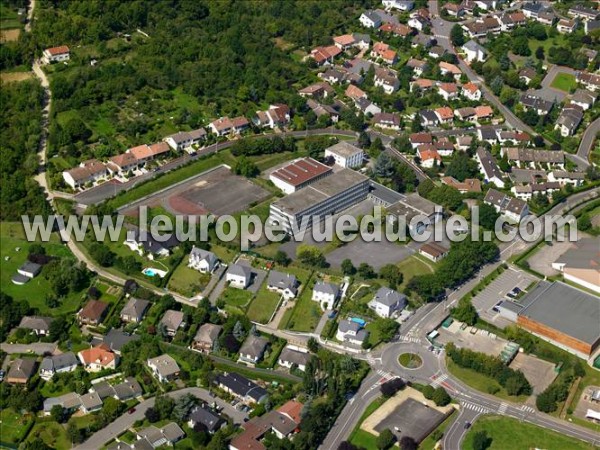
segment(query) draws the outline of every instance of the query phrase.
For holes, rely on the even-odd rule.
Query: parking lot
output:
[[[588,410],[600,411],[600,402],[592,400],[592,396],[594,392],[600,390],[600,386],[587,386],[584,390],[578,402],[577,401],[577,406],[573,414],[576,417],[591,423],[591,421],[585,417]]]
[[[461,329],[461,322],[455,321],[447,328],[441,327],[438,329],[439,335],[436,339],[436,343],[444,345],[452,341],[457,347],[469,349],[473,351],[484,353],[493,356],[499,356],[508,342],[501,338],[484,330],[468,327]]]
[[[370,265],[377,271],[383,266],[390,263],[398,263],[412,255],[415,251],[409,246],[386,241],[380,242],[366,242],[359,239],[356,240],[337,249],[326,255],[326,259],[332,267],[339,268],[344,259],[350,259],[356,267],[362,263],[366,263]]]
[[[491,309],[499,302],[505,298],[506,294],[515,288],[525,290],[532,283],[537,280],[535,277],[525,272],[510,267],[493,280],[484,290],[480,292],[472,299],[472,303],[475,307],[482,318],[493,323],[497,326],[503,328],[512,322],[499,316],[500,315]]]
[[[533,356],[522,353],[518,353],[509,366],[511,368],[515,370],[521,370],[533,388],[533,394],[536,395],[542,392],[550,385],[557,375],[557,374],[554,370],[554,364],[540,359]]]
[[[531,269],[545,276],[554,276],[559,274],[559,271],[552,268],[552,264],[562,255],[568,250],[573,247],[573,243],[567,241],[563,242],[558,242],[554,241],[549,245],[542,245],[527,261]]]

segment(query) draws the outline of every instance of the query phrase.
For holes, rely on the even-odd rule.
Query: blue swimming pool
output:
[[[362,319],[358,318],[352,318],[349,320],[358,324],[362,327],[364,327],[366,325],[366,321]]]
[[[153,277],[158,274],[154,271],[154,270],[150,268],[145,268],[142,273],[148,276]]]

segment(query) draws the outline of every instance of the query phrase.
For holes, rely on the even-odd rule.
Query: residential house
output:
[[[412,133],[409,137],[410,142],[413,149],[417,149],[420,145],[427,144],[432,144],[433,142],[433,138],[431,134],[429,133]]]
[[[129,343],[140,339],[140,335],[136,334],[131,334],[126,332],[121,328],[117,329],[113,327],[103,338],[102,343],[104,344],[117,355],[120,355],[123,347]]]
[[[483,62],[486,58],[487,52],[483,47],[473,40],[469,40],[468,42],[464,44],[462,48],[465,53],[465,57],[467,62],[471,63],[475,61],[479,61]]]
[[[542,2],[534,1],[529,1],[527,2],[523,2],[522,7],[522,11],[525,16],[532,19],[537,19],[540,13],[546,9]]]
[[[581,71],[576,73],[576,78],[577,82],[582,84],[588,89],[595,92],[595,91],[600,89],[600,75],[595,74]]]
[[[560,183],[561,186],[566,186],[564,185],[570,184],[575,187],[579,187],[583,184],[585,177],[582,172],[571,172],[559,170],[555,170],[548,174],[548,181]]]
[[[298,292],[298,287],[299,283],[295,276],[290,274],[285,274],[275,270],[271,270],[268,275],[267,280],[267,289],[279,293],[286,299],[295,298]]]
[[[180,328],[185,328],[185,320],[184,322],[185,314],[181,311],[167,310],[163,316],[159,324],[159,328],[165,327],[163,328],[168,336],[175,336],[177,332]]]
[[[328,117],[333,123],[337,123],[339,119],[339,113],[337,109],[330,105],[321,104],[317,102],[312,99],[308,99],[307,104],[319,119],[322,115]]]
[[[85,185],[94,183],[103,178],[107,177],[109,173],[108,167],[103,163],[95,159],[91,159],[80,163],[78,167],[76,167],[67,171],[63,171],[62,174],[65,183],[73,189],[79,188]]]
[[[391,70],[379,67],[375,69],[374,82],[375,87],[382,87],[382,88],[386,94],[391,94],[399,89],[399,81],[395,73]]]
[[[108,162],[107,167],[112,174],[116,175],[125,176],[129,173],[137,169],[140,163],[135,156],[131,153],[126,152],[122,154],[110,157]]]
[[[374,115],[382,112],[381,108],[369,100],[365,98],[361,98],[355,101],[355,106],[366,115]]]
[[[144,145],[137,146],[127,150],[127,153],[131,153],[135,157],[139,164],[144,164],[157,158],[162,156],[163,157],[171,151],[170,146],[165,142],[160,142],[150,145],[142,144]]]
[[[367,338],[369,333],[357,322],[345,319],[340,321],[338,325],[338,329],[336,333],[336,340],[343,342],[348,342],[355,345],[361,345],[365,342]]]
[[[7,383],[12,384],[26,384],[33,375],[34,375],[36,366],[36,358],[22,357],[24,358],[18,358],[12,361],[9,368],[5,379]]]
[[[442,58],[446,53],[446,51],[442,46],[436,45],[429,48],[428,52],[428,56],[432,58],[437,59]]]
[[[337,36],[333,37],[334,45],[343,51],[347,50],[355,45],[356,41],[353,35],[351,34],[347,34],[345,35]]]
[[[472,101],[480,101],[482,96],[481,90],[478,87],[478,86],[471,82],[469,82],[462,86],[462,88],[461,92],[463,96]]]
[[[268,345],[268,340],[262,337],[250,334],[246,339],[241,347],[239,351],[239,356],[238,361],[252,365],[254,365],[260,361],[263,357]]]
[[[409,19],[407,24],[412,28],[413,28],[419,31],[422,31],[429,26],[430,22],[426,19],[420,16],[414,16]]]
[[[188,418],[187,424],[192,429],[196,429],[197,426],[201,426],[201,429],[205,429],[209,434],[213,434],[228,423],[218,415],[214,413],[206,407],[202,405],[194,407]]]
[[[385,318],[389,318],[400,312],[400,311],[406,307],[407,303],[407,299],[405,295],[386,287],[380,287],[378,290],[372,300],[368,303],[368,307],[375,311],[378,316]]]
[[[42,265],[28,261],[25,261],[17,270],[17,274],[28,279],[32,279],[36,277],[42,270]]]
[[[558,18],[552,9],[549,8],[539,13],[537,20],[540,23],[548,26],[552,26],[556,20]]]
[[[595,20],[591,21],[585,21],[584,24],[584,30],[586,35],[591,33],[600,29],[600,20]]]
[[[378,28],[382,23],[381,17],[374,11],[370,10],[362,13],[359,19],[362,26],[366,28]]]
[[[456,84],[457,83],[441,83],[438,87],[438,91],[441,96],[447,101],[454,99],[458,96],[458,88]]]
[[[147,360],[147,364],[156,378],[162,383],[166,383],[175,380],[179,376],[180,368],[174,358],[167,354],[164,354],[157,357],[151,358]]]
[[[440,71],[443,75],[450,74],[457,80],[459,80],[462,74],[462,72],[459,67],[453,64],[442,61],[439,64]]]
[[[226,275],[226,280],[230,286],[242,289],[245,289],[250,284],[252,277],[252,272],[250,267],[238,264],[233,264],[229,266]]]
[[[574,32],[577,27],[578,23],[576,20],[574,20],[560,19],[556,25],[556,29],[561,33],[565,34]]]
[[[306,87],[298,91],[299,95],[303,97],[319,97],[326,98],[331,95],[335,95],[335,91],[327,82],[319,82],[312,85]]]
[[[140,323],[150,305],[149,301],[131,297],[129,300],[121,311],[120,316],[121,320],[127,322]]]
[[[222,326],[210,323],[206,323],[199,327],[197,332],[192,342],[191,347],[193,349],[205,353],[210,353],[214,348],[219,336],[222,331]]]
[[[478,121],[483,120],[490,119],[492,118],[494,113],[493,109],[489,106],[485,105],[481,105],[474,108],[475,112],[475,115]]]
[[[527,85],[528,85],[537,77],[537,73],[534,69],[529,67],[524,67],[519,73],[519,79],[525,83]]]
[[[356,86],[352,84],[350,84],[347,88],[345,92],[345,95],[355,101],[360,99],[367,98],[367,94],[362,90]]]
[[[466,151],[469,149],[473,141],[473,137],[468,135],[464,135],[466,136],[458,136],[456,139],[457,147],[459,150]],[[474,108],[473,110],[473,115],[474,113]]]
[[[297,347],[292,347],[288,345],[282,351],[279,356],[278,364],[289,369],[293,366],[300,370],[304,372],[309,361],[311,356],[306,350],[302,351]]]
[[[374,115],[373,120],[373,125],[380,128],[395,130],[400,130],[400,122],[401,120],[399,114],[387,113],[380,113]]]
[[[80,397],[80,395],[74,392],[70,392],[65,394],[55,397],[46,398],[43,403],[43,414],[48,417],[51,413],[51,411],[53,406],[58,405],[62,407],[69,415],[79,410],[82,404]]]
[[[448,3],[447,3],[443,5],[443,8],[449,16],[460,18],[460,17],[464,16],[465,12],[466,12],[462,4]]]
[[[422,110],[418,112],[418,118],[422,126],[427,127],[433,127],[439,125],[439,119],[435,111],[429,110]]]
[[[590,8],[580,4],[576,4],[569,9],[568,14],[575,18],[580,18],[584,20],[589,21],[598,20],[600,17],[600,11],[596,8]]]
[[[561,189],[560,183],[556,182],[544,182],[540,183],[534,183],[526,185],[516,185],[511,188],[511,192],[515,195],[516,198],[523,200],[529,200],[535,195],[540,194],[551,198],[552,194],[557,191]]]
[[[427,62],[425,61],[413,58],[411,58],[407,61],[406,65],[412,69],[414,74],[419,77],[422,76],[423,73],[427,67]]]
[[[494,189],[489,189],[484,199],[484,203],[491,205],[502,215],[511,220],[518,223],[521,219],[529,214],[527,203],[524,201],[507,195]]]
[[[37,316],[24,316],[21,320],[19,324],[18,328],[25,329],[33,331],[36,335],[40,336],[44,336],[49,335],[50,331],[50,327],[53,320],[51,317]]]
[[[264,403],[268,398],[268,394],[266,390],[243,376],[236,373],[226,373],[215,378],[215,383],[219,388],[232,395],[244,402],[250,404]]]
[[[520,96],[520,102],[526,110],[529,109],[533,109],[540,116],[549,114],[553,107],[554,103],[550,101],[540,98],[530,94],[525,93]]]
[[[93,412],[98,411],[102,408],[103,404],[102,400],[100,398],[96,392],[90,392],[79,396],[79,399],[81,403],[80,410],[85,414],[89,414]]]
[[[505,183],[503,180],[503,174],[489,151],[481,147],[476,150],[476,158],[480,171],[483,175],[486,183],[492,183],[501,188],[505,188]]]
[[[413,29],[407,25],[401,24],[395,24],[387,23],[380,26],[379,30],[384,33],[391,33],[398,36],[405,38],[413,33]]]
[[[454,152],[454,144],[447,138],[440,138],[435,144],[435,148],[439,154],[439,155],[443,157],[447,157],[451,156]]]
[[[502,156],[506,155],[508,161],[516,163],[518,167],[522,167],[524,165],[532,165],[534,168],[536,164],[545,164],[563,166],[565,155],[563,151],[544,150],[523,148],[515,148],[517,147],[509,148],[504,147],[500,149]]]
[[[319,66],[328,64],[332,64],[334,60],[342,51],[339,47],[335,45],[329,46],[321,46],[317,47],[311,51],[310,56]]]
[[[68,352],[60,354],[44,357],[41,363],[39,372],[41,378],[47,381],[51,379],[56,373],[65,373],[73,371],[77,368],[78,362],[77,358],[73,352]]]
[[[80,324],[90,325],[95,326],[99,325],[104,319],[109,308],[108,304],[101,301],[92,299],[88,301],[85,305],[77,314],[77,318]]]
[[[438,108],[437,107],[434,111],[437,116],[440,123],[444,124],[448,124],[453,122],[454,115],[454,111],[450,107],[446,106]]]
[[[70,58],[70,50],[68,46],[65,45],[61,46],[48,48],[43,51],[42,62],[48,64],[52,63],[68,61]]]
[[[205,140],[207,134],[205,128],[200,128],[187,132],[185,131],[176,133],[165,138],[165,142],[175,151],[180,151],[185,149],[190,148],[195,145],[199,145],[201,141]]]
[[[365,50],[369,48],[371,43],[371,39],[369,34],[359,33],[353,33],[353,35],[355,42],[354,46],[360,49],[361,50]]]
[[[386,10],[396,9],[400,11],[405,12],[411,11],[414,7],[414,1],[410,0],[382,0],[382,4]]]
[[[244,117],[241,116],[231,119],[228,117],[222,117],[210,123],[209,127],[212,133],[216,134],[218,136],[224,136],[230,134],[239,134],[248,128],[249,128],[250,124],[248,120]]]
[[[474,193],[481,193],[481,183],[479,179],[473,178],[468,178],[461,182],[452,177],[447,176],[441,178],[442,183],[443,183],[458,190],[461,194],[473,192]]]
[[[562,136],[565,137],[572,136],[583,119],[583,109],[578,105],[570,103],[564,107],[559,116],[555,125],[555,129],[559,129]]]
[[[459,119],[463,121],[467,121],[473,119],[475,116],[475,109],[471,107],[464,107],[455,110],[454,113]],[[464,89],[463,92],[465,92]]]
[[[215,254],[212,252],[193,246],[188,259],[188,267],[192,268],[201,272],[202,273],[211,273],[219,265],[219,261]]]
[[[85,370],[89,372],[98,372],[105,369],[116,369],[118,362],[118,356],[113,352],[112,352],[108,346],[104,344],[99,344],[101,345],[80,351],[77,355]]]
[[[288,124],[291,119],[290,108],[284,104],[275,104],[270,106],[266,111],[257,111],[257,115],[254,120],[255,124],[260,127],[273,129],[278,128],[282,128]]]
[[[432,261],[437,263],[448,255],[449,249],[435,242],[431,242],[423,245],[419,248],[419,254]]]
[[[333,308],[340,294],[340,290],[339,286],[333,283],[322,281],[317,281],[313,287],[312,296],[312,300],[320,303],[322,309],[324,310]]]
[[[426,49],[432,46],[435,41],[433,37],[429,35],[426,35],[422,33],[418,33],[411,41],[411,47],[413,48],[422,47]]]
[[[590,109],[594,105],[598,95],[594,92],[584,89],[578,89],[571,97],[570,103],[581,107],[584,111]]]
[[[299,423],[278,411],[274,410],[262,416],[253,418],[241,426],[245,430],[233,438],[229,445],[229,450],[266,450],[265,445],[261,442],[266,435],[271,433],[278,439],[292,439],[294,434],[299,430]]]
[[[341,141],[325,149],[324,155],[325,159],[332,158],[335,162],[336,165],[346,168],[356,168],[362,166],[364,159],[364,151],[360,148],[347,141]]]
[[[171,447],[177,442],[186,437],[185,433],[175,422],[171,422],[159,428],[152,426],[148,427],[138,432],[137,433],[137,440],[146,440],[154,449],[166,445]]]

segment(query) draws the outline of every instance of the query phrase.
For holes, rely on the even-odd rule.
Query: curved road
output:
[[[600,132],[600,117],[599,117],[587,127],[582,137],[576,156],[589,165],[589,159],[595,140],[597,136]]]

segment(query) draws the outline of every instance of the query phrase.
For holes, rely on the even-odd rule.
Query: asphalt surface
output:
[[[586,163],[586,165],[589,165],[589,157],[596,137],[600,132],[600,118],[598,118],[588,126],[583,135],[577,152],[576,156]]]
[[[57,350],[58,346],[58,342],[52,343],[43,343],[39,343],[25,344],[20,344],[0,343],[0,350],[1,350],[9,354],[25,354],[27,353],[39,355],[43,355],[47,353],[54,354]],[[61,353],[59,350],[57,353]]]

